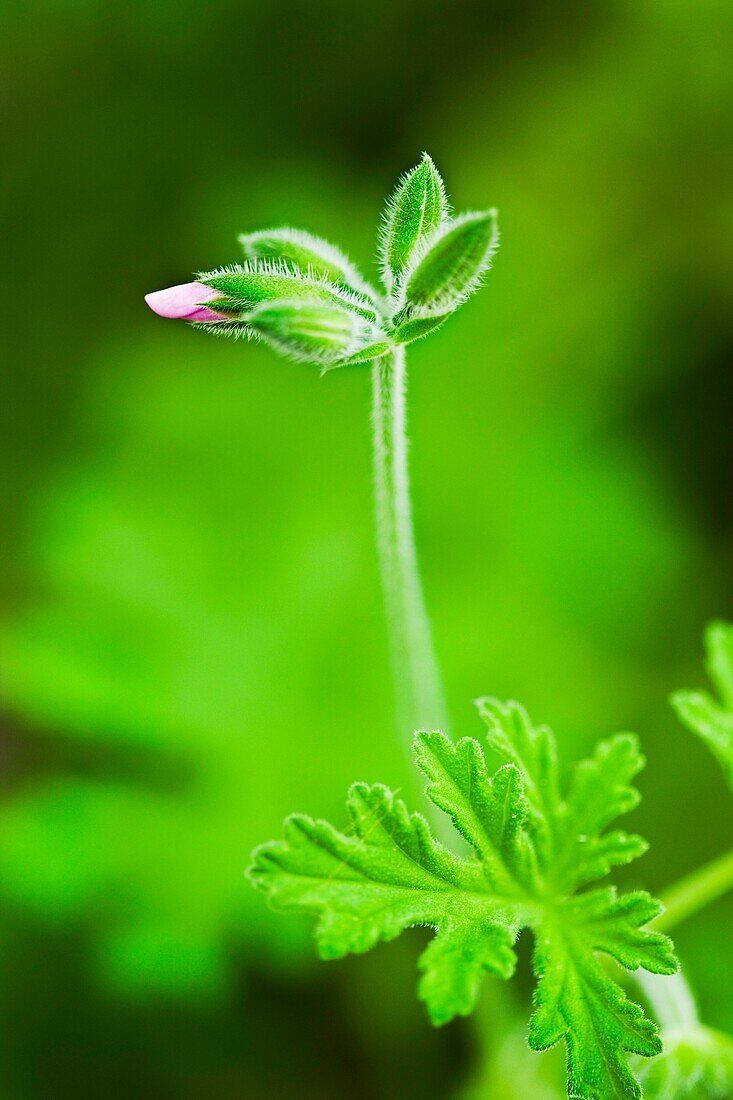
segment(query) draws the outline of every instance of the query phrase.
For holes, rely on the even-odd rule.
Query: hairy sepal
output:
[[[375,325],[361,314],[335,301],[321,301],[317,299],[298,298],[262,302],[246,315],[246,324],[278,353],[297,362],[315,364],[325,370],[343,364],[375,344],[383,335]]]
[[[407,306],[391,319],[392,337],[396,344],[408,344],[423,338],[433,332],[443,324],[451,314],[450,312],[437,312],[425,309],[411,309]]]
[[[299,271],[302,275],[331,283],[373,299],[378,295],[363,278],[348,258],[338,247],[319,237],[302,230],[289,227],[280,227],[239,235],[239,240],[249,261],[266,261],[284,264]]]
[[[226,320],[214,322],[188,322],[192,327],[206,332],[216,336],[232,339],[244,339],[256,342],[259,338],[257,334],[240,315],[233,316],[231,320]]]
[[[302,271],[283,261],[258,260],[247,262],[243,265],[233,265],[198,275],[198,280],[219,292],[223,296],[215,301],[215,310],[241,317],[246,315],[262,303],[268,301],[306,299],[310,301],[344,306],[376,325],[379,320],[374,304],[365,296]]]
[[[421,162],[401,178],[386,208],[380,233],[379,255],[383,279],[388,291],[405,269],[421,244],[448,216],[448,204],[442,179],[433,161],[427,154],[423,154]]]
[[[484,274],[488,269],[499,242],[496,210],[463,214],[441,225],[421,243],[401,276],[395,294],[397,309],[408,307],[449,314],[459,307],[479,285]]]
[[[394,348],[394,344],[392,340],[384,337],[359,349],[355,354],[336,363],[331,366],[327,365],[323,367],[322,373],[326,373],[335,367],[345,367],[359,365],[372,362],[391,352]]]

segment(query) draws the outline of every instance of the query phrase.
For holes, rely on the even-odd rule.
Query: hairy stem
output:
[[[376,361],[373,369],[373,420],[374,468],[378,553],[387,614],[400,734],[406,741],[408,756],[412,759],[412,733],[418,729],[440,729],[447,733],[447,713],[418,568],[410,496],[406,426],[405,353],[403,348],[398,348]]]
[[[666,908],[654,922],[657,929],[667,931],[721,896],[733,887],[733,850],[695,871],[663,893],[661,898]]]

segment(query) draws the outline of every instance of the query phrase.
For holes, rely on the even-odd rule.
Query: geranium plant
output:
[[[399,729],[426,780],[432,821],[414,812],[386,786],[355,783],[348,792],[348,825],[344,830],[299,814],[286,819],[283,838],[255,850],[248,877],[275,907],[314,915],[318,950],[325,959],[360,953],[416,924],[432,927],[435,935],[420,958],[419,994],[436,1026],[473,1012],[485,973],[508,980],[516,968],[515,941],[524,927],[534,936],[533,964],[536,986],[528,1043],[537,1051],[565,1042],[568,1096],[601,1099],[647,1096],[729,1097],[733,1089],[733,1048],[725,1037],[703,1027],[665,931],[733,884],[733,856],[722,857],[666,893],[666,907],[643,891],[621,894],[601,880],[647,850],[644,839],[614,826],[640,800],[633,781],[645,762],[636,736],[622,733],[603,741],[562,780],[553,733],[515,703],[482,698],[477,705],[488,730],[485,739],[452,740],[417,566],[407,463],[405,348],[440,327],[479,288],[499,243],[495,209],[454,215],[434,162],[427,156],[400,180],[383,216],[379,245],[380,285],[370,284],[338,248],[302,230],[280,228],[243,234],[244,261],[198,275],[195,281],[147,295],[149,307],[164,317],[183,319],[213,334],[262,340],[283,356],[327,370],[363,365],[371,369],[377,542],[390,631]],[[730,775],[733,767],[733,628],[718,625],[709,635],[710,667],[721,701],[693,692],[674,697],[680,717],[710,745]],[[628,972],[634,973],[645,1009],[628,986]]]

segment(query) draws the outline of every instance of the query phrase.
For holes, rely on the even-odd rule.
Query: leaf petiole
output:
[[[733,849],[688,875],[660,895],[665,909],[653,923],[657,929],[667,931],[716,900],[733,887]]]

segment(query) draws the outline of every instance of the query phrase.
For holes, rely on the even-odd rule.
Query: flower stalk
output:
[[[377,360],[372,369],[373,453],[378,556],[388,622],[391,657],[396,691],[398,723],[408,756],[412,759],[412,735],[416,729],[440,729],[447,733],[448,722],[446,706],[419,574],[411,506],[406,425],[406,368],[404,348],[395,348],[393,352]]]

